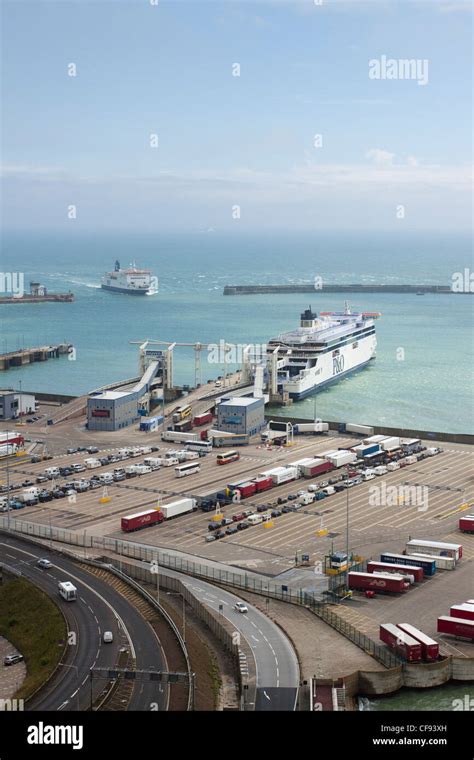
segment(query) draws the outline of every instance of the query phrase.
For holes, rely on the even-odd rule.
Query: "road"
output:
[[[272,711],[276,710],[291,711],[295,709],[300,677],[298,661],[292,645],[281,629],[260,611],[248,604],[248,613],[240,613],[234,610],[234,604],[243,600],[237,596],[218,587],[196,578],[192,578],[168,569],[160,568],[161,575],[179,578],[183,584],[187,586],[198,599],[217,612],[221,609],[220,614],[234,626],[236,630],[248,641],[253,653],[256,667],[257,687],[255,711]]]
[[[70,643],[62,664],[52,679],[28,706],[29,710],[84,710],[90,707],[90,667],[112,667],[116,664],[120,647],[126,646],[136,658],[136,669],[167,670],[166,657],[154,632],[149,624],[128,601],[106,583],[82,570],[69,560],[51,553],[46,549],[12,537],[0,536],[0,561],[21,571],[22,575],[33,582],[59,604],[67,619]],[[142,681],[136,683],[128,710],[150,710],[156,702],[159,710],[166,710],[168,703],[168,689],[156,683]],[[66,602],[58,596],[57,585],[60,580],[70,580],[79,589],[77,602]],[[93,683],[93,698],[97,698],[108,682],[97,678]],[[43,570],[35,565],[40,557],[48,558],[54,564],[50,570]],[[111,644],[103,644],[102,635],[105,630],[113,631],[115,641]]]

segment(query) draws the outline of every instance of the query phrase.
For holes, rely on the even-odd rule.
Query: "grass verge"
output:
[[[0,634],[10,642],[24,657],[27,670],[27,676],[15,698],[27,699],[47,680],[57,665],[62,656],[67,633],[66,623],[60,610],[48,596],[23,577],[8,582],[0,587]]]

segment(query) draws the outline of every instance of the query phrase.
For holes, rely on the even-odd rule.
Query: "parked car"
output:
[[[267,505],[258,505],[257,508],[257,512],[259,513],[264,512],[268,509]]]
[[[216,522],[210,522],[208,526],[208,531],[213,531],[217,530],[220,526],[220,524]]]
[[[65,477],[67,477],[71,475],[72,473],[72,471],[70,467],[66,467],[62,468],[61,467],[59,468],[60,476]]]
[[[232,516],[232,520],[235,522],[238,522],[245,519],[245,515],[241,513],[239,513]]]
[[[66,494],[62,489],[56,488],[51,491],[51,494],[54,499],[63,498],[67,495]]]
[[[83,446],[78,446],[77,448],[77,452],[83,452],[87,451],[87,447]]]
[[[51,501],[53,498],[52,494],[49,491],[46,490],[39,492],[38,497],[39,501],[42,503]]]
[[[87,448],[87,452],[90,454],[94,454],[99,452],[99,448],[95,446],[91,446]]]
[[[238,531],[238,526],[232,525],[227,528],[225,532],[227,535],[231,535],[237,533]]]
[[[7,666],[13,665],[23,661],[24,657],[20,654],[13,654],[11,655],[7,655],[4,659],[4,665]]]
[[[233,521],[232,520],[231,518],[226,517],[222,519],[221,524],[222,526],[226,526],[231,525]]]
[[[113,474],[113,479],[115,482],[125,480],[126,478],[126,473],[124,472],[117,472]]]
[[[67,449],[67,454],[73,454],[77,453],[77,448],[75,448],[71,447]]]
[[[277,502],[278,505],[281,505],[286,503],[288,499],[285,497],[278,497]]]
[[[246,529],[250,527],[248,523],[244,521],[238,523],[237,528],[238,530],[242,530]]]
[[[292,507],[287,505],[288,506],[284,506],[282,510],[282,513],[288,513],[292,511]]]
[[[218,530],[214,535],[216,539],[220,539],[225,537],[225,532],[221,530]]]
[[[288,494],[287,500],[292,501],[296,499],[298,497],[294,494]]]
[[[271,512],[272,519],[273,518],[275,518],[281,516],[282,512],[281,510],[275,509]]]
[[[45,476],[44,476],[41,475],[36,478],[36,482],[37,484],[41,483],[48,482],[48,478]]]
[[[211,534],[205,537],[206,542],[216,541],[216,538],[214,534]]]
[[[33,481],[26,479],[28,480],[23,481],[21,484],[22,487],[29,487],[34,485]]]

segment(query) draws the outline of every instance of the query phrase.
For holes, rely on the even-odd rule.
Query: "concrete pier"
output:
[[[13,367],[18,367],[37,362],[41,362],[70,353],[73,347],[71,343],[59,343],[61,344],[20,349],[8,353],[0,354],[0,371],[5,371]]]

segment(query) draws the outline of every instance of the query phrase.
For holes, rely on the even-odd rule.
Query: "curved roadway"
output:
[[[144,669],[158,671],[167,670],[166,658],[154,631],[133,605],[111,586],[81,569],[73,562],[50,552],[46,549],[9,536],[0,535],[0,561],[15,568],[56,601],[64,613],[69,631],[76,634],[76,643],[68,646],[63,662],[51,680],[28,705],[28,710],[89,710],[91,698],[90,671],[92,667],[112,668],[116,665],[120,647],[127,647],[135,657],[137,670]],[[159,710],[166,710],[168,703],[168,688],[156,682],[136,681],[128,710],[150,710],[156,702]],[[65,602],[58,594],[58,581],[70,580],[79,589],[77,602]],[[94,677],[92,698],[95,700],[109,682]],[[41,557],[49,559],[54,566],[47,570],[38,569],[36,562]],[[114,633],[114,643],[103,644],[102,636],[105,629]]]
[[[276,710],[293,711],[296,707],[300,675],[298,662],[293,646],[283,631],[264,614],[246,602],[248,613],[238,613],[233,605],[244,600],[234,594],[197,578],[187,576],[167,568],[160,568],[160,574],[178,578],[186,585],[199,600],[224,616],[248,642],[253,652],[256,669],[256,683],[257,687],[255,709],[270,711]]]

